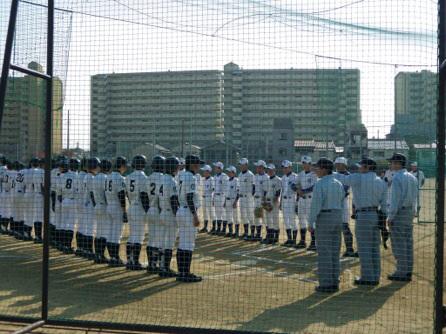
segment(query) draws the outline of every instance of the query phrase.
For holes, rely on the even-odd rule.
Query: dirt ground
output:
[[[250,331],[297,333],[431,333],[433,320],[434,224],[414,224],[415,253],[415,271],[413,280],[410,284],[393,283],[385,278],[395,268],[391,248],[382,251],[382,283],[375,288],[356,287],[352,284],[354,278],[359,272],[359,261],[355,259],[342,259],[341,291],[333,295],[318,294],[313,291],[317,283],[315,253],[293,250],[278,246],[267,246],[213,236],[199,234],[197,250],[194,254],[193,271],[203,276],[205,281],[195,284],[179,284],[173,279],[161,279],[143,272],[130,272],[122,268],[111,268],[51,250],[50,261],[50,317],[57,319],[71,319],[210,328]],[[0,236],[0,314],[24,316],[39,316],[41,275],[40,266],[41,246],[17,241],[10,237]],[[425,220],[433,219],[433,210],[424,215]],[[430,194],[423,205],[434,205]]]

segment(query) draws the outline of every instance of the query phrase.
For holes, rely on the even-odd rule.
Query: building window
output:
[[[280,140],[287,140],[288,138],[287,133],[281,133],[280,136]]]

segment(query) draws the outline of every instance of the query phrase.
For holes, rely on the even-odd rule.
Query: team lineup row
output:
[[[287,239],[283,246],[306,249],[306,234],[310,232],[311,240],[308,251],[318,251],[320,282],[323,291],[334,286],[332,278],[340,274],[335,262],[339,262],[340,239],[329,247],[329,256],[322,254],[337,233],[324,234],[324,224],[318,228],[325,215],[335,212],[340,216],[330,219],[330,226],[338,226],[343,233],[346,251],[343,256],[358,256],[353,249],[353,237],[348,224],[350,216],[348,196],[353,188],[354,214],[357,218],[356,237],[361,265],[361,277],[357,284],[377,282],[376,251],[379,257],[379,242],[376,250],[376,233],[379,229],[379,218],[373,219],[367,231],[357,232],[362,212],[385,215],[388,211],[387,186],[375,173],[376,163],[371,159],[362,160],[363,171],[349,176],[346,159],[338,158],[335,162],[337,172],[332,174],[333,162],[323,158],[313,165],[310,157],[304,156],[301,161],[303,170],[299,174],[292,173],[292,163],[286,160],[281,163],[283,177],[276,176],[276,166],[257,160],[255,176],[248,168],[248,159],[240,159],[240,174],[233,165],[225,169],[221,162],[214,163],[214,176],[209,165],[203,166],[198,156],[187,156],[184,162],[176,158],[154,157],[151,164],[152,173],[148,176],[143,172],[147,164],[145,156],[137,155],[132,161],[133,172],[125,177],[128,166],[126,158],[118,157],[113,164],[108,160],[88,159],[82,167],[77,159],[61,159],[51,173],[50,239],[54,246],[65,253],[73,253],[72,244],[76,231],[76,254],[112,266],[123,266],[119,253],[124,221],[129,223],[129,235],[126,247],[127,258],[126,267],[131,270],[142,270],[139,258],[143,242],[147,233],[148,272],[165,277],[177,277],[178,281],[191,282],[201,281],[201,277],[191,274],[190,270],[200,212],[204,222],[201,232],[228,237],[238,237],[247,241],[259,241],[265,244],[276,244],[279,239],[279,211],[281,211]],[[41,242],[43,213],[43,198],[42,194],[44,174],[39,161],[33,158],[28,168],[1,160],[0,185],[2,199],[0,209],[2,232],[13,234],[20,239],[31,240],[33,226],[35,242]],[[332,177],[342,189],[342,199],[330,203],[332,193],[325,196],[317,190],[326,176]],[[178,274],[171,270],[170,264],[178,236],[177,256]],[[366,177],[370,174],[368,182],[357,182],[357,178]],[[262,240],[262,226],[266,226],[266,235]],[[354,192],[358,184],[364,189]],[[104,256],[106,248],[109,254],[109,260]],[[330,172],[326,175],[320,175],[325,170]],[[296,241],[299,231],[300,241]],[[322,164],[327,160],[328,166]],[[198,174],[201,169],[203,177]],[[212,226],[208,232],[209,222]]]

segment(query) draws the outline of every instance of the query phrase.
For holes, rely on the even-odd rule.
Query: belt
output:
[[[214,195],[218,195],[219,196],[224,194],[222,193],[214,193]]]
[[[244,197],[248,197],[248,195],[246,195],[240,194],[239,196],[240,198]]]
[[[327,209],[325,210],[321,210],[322,213],[326,213],[334,211],[331,209]]]
[[[204,195],[201,197],[206,198],[210,198],[213,196],[211,195]]]
[[[254,196],[254,198],[258,199],[259,198],[262,196]]]
[[[287,196],[283,196],[283,199],[293,199],[293,197]]]
[[[188,207],[189,206],[184,206],[181,208],[187,209]]]
[[[378,208],[376,207],[364,207],[366,208],[361,208],[354,211],[356,212],[370,212],[377,211]]]
[[[18,190],[17,189],[17,193],[22,193],[24,191]]]
[[[306,197],[305,195],[301,197],[304,199],[310,199],[313,197],[311,195],[307,195]]]

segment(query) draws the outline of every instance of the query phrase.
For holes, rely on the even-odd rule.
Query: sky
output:
[[[427,70],[436,71],[437,43],[437,6],[433,0],[258,0],[176,0],[56,0],[55,72],[65,83],[64,115],[66,132],[67,110],[71,113],[70,146],[89,148],[90,76],[99,73],[139,72],[181,70],[223,69],[224,64],[232,61],[247,69],[264,68],[358,68],[361,72],[361,119],[368,129],[370,137],[384,137],[393,122],[394,98],[394,77],[398,72]],[[45,7],[30,4],[46,5],[46,0],[23,0],[20,4],[18,24],[15,43],[14,62],[22,66],[34,59],[45,66]],[[10,0],[2,0],[0,4],[0,49],[4,50]]]

